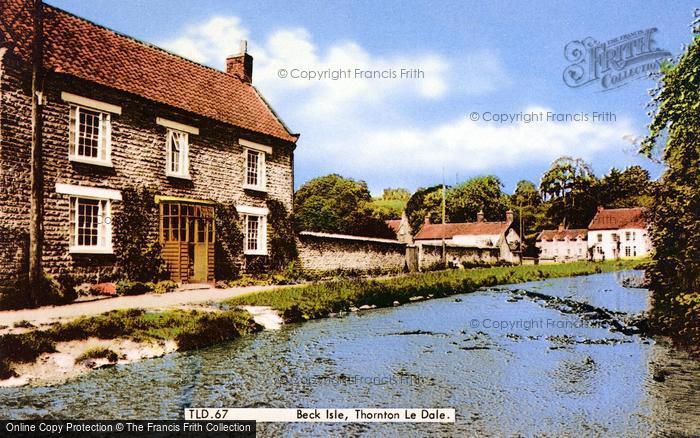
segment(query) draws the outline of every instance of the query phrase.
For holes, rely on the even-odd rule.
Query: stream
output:
[[[647,309],[650,297],[646,289],[622,286],[642,275],[641,271],[625,271],[504,286],[391,308],[356,312],[339,317],[288,325],[194,352],[170,354],[164,357],[95,371],[58,386],[0,388],[0,410],[5,418],[130,419],[181,418],[186,407],[455,408],[458,420],[453,424],[366,423],[343,424],[325,423],[258,424],[259,436],[364,434],[391,436],[424,435],[595,435],[620,436],[700,434],[700,363],[658,339],[645,338],[636,329],[634,316]]]

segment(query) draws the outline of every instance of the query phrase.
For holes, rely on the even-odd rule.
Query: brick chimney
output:
[[[252,83],[253,65],[253,57],[247,53],[247,40],[241,40],[239,54],[230,56],[226,58],[226,72],[229,74],[239,76],[245,83]]]
[[[506,213],[505,218],[506,216],[506,222],[512,223],[514,220],[514,214],[512,210],[508,210]]]
[[[478,222],[483,222],[484,220],[484,214],[483,210],[481,210],[477,213],[476,220]]]
[[[563,231],[565,228],[565,226],[563,222],[561,223],[560,223],[558,227],[558,231]]]
[[[430,217],[428,216],[426,216],[424,220],[424,225],[428,225],[431,224]]]

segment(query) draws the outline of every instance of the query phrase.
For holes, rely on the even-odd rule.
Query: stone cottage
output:
[[[443,236],[447,245],[460,248],[470,248],[476,250],[482,250],[490,253],[495,249],[498,254],[498,260],[514,263],[520,262],[519,248],[520,244],[520,237],[518,233],[513,227],[514,216],[512,211],[508,211],[504,221],[485,221],[483,211],[477,214],[476,222],[432,224],[427,217],[420,231],[414,237],[415,244],[434,245],[441,244]]]
[[[267,200],[278,200],[291,211],[293,192],[293,155],[299,134],[292,134],[252,84],[253,60],[243,43],[241,52],[226,59],[226,71],[220,71],[194,62],[48,5],[43,5],[43,95],[37,96],[43,112],[43,269],[52,274],[63,270],[91,272],[115,265],[114,233],[111,218],[122,210],[122,192],[126,187],[143,186],[155,187],[161,220],[152,224],[175,282],[201,282],[214,280],[216,230],[213,225],[214,203],[234,204],[241,218],[244,237],[243,253],[250,256],[267,254]],[[33,22],[29,0],[3,0],[0,15],[0,196],[0,272],[6,275],[17,270],[23,250],[13,236],[27,231],[30,221],[31,67]]]
[[[587,260],[588,254],[587,229],[566,229],[561,225],[557,230],[543,230],[536,236],[536,245],[540,250],[539,258],[540,262],[562,262],[580,260]]]
[[[588,228],[588,243],[592,259],[597,260],[641,257],[646,255],[651,251],[652,247],[648,231],[648,224],[644,220],[644,208],[630,208],[608,209],[599,207]]]

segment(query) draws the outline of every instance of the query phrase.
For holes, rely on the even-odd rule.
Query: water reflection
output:
[[[627,436],[646,434],[700,433],[700,366],[680,352],[637,335],[629,336],[583,319],[577,312],[546,305],[546,301],[516,295],[518,289],[580,302],[613,312],[637,313],[646,309],[647,291],[623,286],[626,278],[640,273],[630,272],[534,282],[454,297],[289,326],[197,352],[177,354],[132,365],[97,371],[65,384],[46,388],[0,389],[0,407],[10,418],[181,418],[184,407],[454,407],[459,417],[456,425],[360,424],[259,424],[261,436],[283,434],[377,434],[397,436],[415,433],[523,435],[570,435],[582,433]],[[514,321],[557,321],[557,325],[517,325]],[[653,380],[659,369],[669,373],[664,383]]]

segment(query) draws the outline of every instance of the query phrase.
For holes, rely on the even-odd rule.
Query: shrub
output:
[[[169,280],[164,280],[154,284],[152,283],[151,289],[156,293],[159,294],[169,293],[177,289],[178,285],[176,282]]]
[[[120,280],[116,285],[117,296],[118,295],[130,296],[135,295],[141,295],[152,291],[153,289],[151,285],[154,283],[147,283],[137,282],[126,280]]]
[[[167,266],[161,256],[161,247],[157,240],[157,229],[155,225],[159,223],[159,215],[154,192],[144,187],[135,188],[131,187],[122,190],[122,210],[113,219],[115,251],[119,268],[124,276],[133,281],[157,281],[169,277]]]
[[[115,352],[110,349],[102,347],[94,347],[85,351],[76,358],[75,362],[78,363],[88,360],[93,359],[105,358],[110,362],[117,362],[119,358],[116,352]]]
[[[215,225],[217,235],[215,241],[215,257],[216,261],[215,272],[215,278],[219,280],[231,280],[240,277],[240,267],[241,255],[243,252],[243,234],[241,230],[239,218],[236,208],[233,204],[217,204],[215,207]]]

